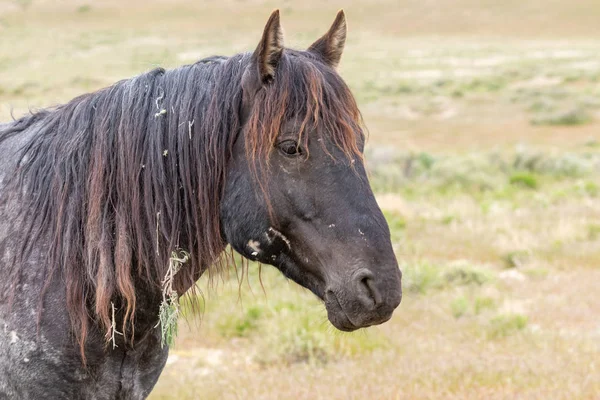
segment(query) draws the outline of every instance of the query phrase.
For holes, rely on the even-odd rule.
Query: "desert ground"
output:
[[[279,7],[289,47],[304,48],[325,32],[340,7],[345,9],[350,29],[339,71],[355,94],[369,132],[366,158],[374,191],[390,225],[393,242],[403,275],[404,299],[391,320],[385,324],[352,333],[337,332],[329,323],[321,301],[268,266],[242,265],[201,278],[200,309],[184,306],[186,316],[152,399],[600,399],[600,87],[600,2],[593,0],[450,0],[360,1],[162,0],[98,1],[0,0],[0,121],[5,121],[37,108],[48,107],[157,67],[173,68],[212,55],[229,55],[254,49],[271,10]]]

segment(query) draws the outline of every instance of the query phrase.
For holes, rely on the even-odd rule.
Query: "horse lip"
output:
[[[329,318],[330,322],[339,330],[347,332],[351,332],[359,329],[381,324],[390,320],[393,315],[393,308],[391,312],[386,312],[384,308],[378,307],[373,310],[376,314],[376,318],[370,318],[362,323],[358,324],[352,321],[352,320],[346,311],[341,305],[338,298],[333,290],[329,289],[325,293],[324,300],[328,311],[328,315],[334,313],[335,317],[333,318]]]
[[[348,315],[339,302],[338,298],[332,290],[327,290],[325,294],[326,306],[327,303],[336,305],[337,311],[337,317],[342,316],[344,320],[342,321],[331,321],[334,326],[341,331],[351,332],[361,328],[353,323]],[[329,300],[333,296],[333,301]]]
[[[343,325],[340,325],[336,326],[336,328],[344,332],[352,332],[356,330],[360,329],[360,328],[353,326]]]

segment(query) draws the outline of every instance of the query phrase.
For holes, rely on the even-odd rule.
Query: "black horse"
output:
[[[180,295],[191,289],[201,274],[223,266],[227,244],[249,259],[272,265],[324,301],[331,324],[347,332],[387,321],[401,301],[401,275],[391,246],[389,230],[368,183],[362,159],[364,136],[355,99],[336,71],[346,39],[345,15],[341,11],[329,31],[304,52],[285,48],[277,10],[270,17],[256,51],[231,57],[213,57],[169,71],[157,69],[91,94],[86,94],[56,108],[38,111],[0,127],[0,399],[144,399],[150,392],[164,367],[169,349],[161,347],[161,332],[157,326],[165,279],[173,252],[186,251],[188,259],[174,277],[174,288]]]

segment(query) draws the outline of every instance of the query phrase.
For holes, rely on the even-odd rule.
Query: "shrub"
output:
[[[555,113],[551,113],[533,118],[531,123],[535,125],[546,125],[569,126],[582,125],[591,122],[592,119],[589,113],[585,109],[576,108],[566,111],[562,111]]]
[[[346,357],[351,357],[387,347],[389,342],[375,329],[362,330],[351,333],[343,333],[335,331],[323,318],[323,310],[305,307],[294,312],[294,316],[273,315],[268,324],[264,325],[258,344],[258,351],[255,356],[256,361],[262,364],[288,364],[305,362],[322,364],[334,360]]]
[[[239,313],[223,316],[222,320],[218,323],[217,329],[222,336],[227,338],[234,337],[246,337],[255,332],[256,332],[259,326],[259,321],[264,311],[258,306],[251,306],[243,313]]]
[[[502,256],[502,260],[507,268],[518,268],[523,266],[529,261],[530,257],[530,252],[523,250],[512,251],[507,253]]]
[[[527,326],[528,318],[520,314],[503,314],[495,317],[491,320],[488,329],[488,337],[493,339],[506,337],[524,329]]]
[[[387,222],[391,233],[392,241],[396,241],[399,240],[402,233],[406,227],[406,220],[400,213],[385,210],[383,213],[385,218]]]
[[[92,8],[91,7],[89,4],[86,4],[82,5],[77,8],[77,12],[80,13],[86,13],[90,12]]]
[[[515,185],[531,189],[537,189],[538,185],[538,181],[537,181],[536,177],[531,174],[523,172],[518,172],[520,173],[515,173],[510,176],[509,181],[511,185]]]
[[[468,312],[469,304],[469,302],[467,298],[463,296],[456,298],[450,303],[452,314],[455,318],[459,318],[464,315]]]
[[[402,268],[404,280],[404,287],[407,291],[421,294],[425,294],[429,290],[433,288],[439,288],[443,286],[443,281],[441,278],[441,274],[440,267],[427,262],[418,262],[410,265],[406,265]]]
[[[450,266],[443,274],[444,281],[451,285],[473,285],[480,286],[486,283],[492,279],[489,271],[466,264],[459,263]]]
[[[492,309],[496,308],[496,304],[493,298],[489,297],[476,297],[474,303],[474,313],[477,315],[481,314],[483,311]]]
[[[593,182],[589,181],[579,185],[578,184],[578,189],[583,192],[584,195],[587,195],[591,197],[596,197],[600,194],[600,189],[598,185]]]
[[[596,239],[600,238],[600,224],[592,224],[588,225],[588,239],[591,240],[598,240]]]

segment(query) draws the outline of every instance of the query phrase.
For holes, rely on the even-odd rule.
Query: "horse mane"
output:
[[[109,336],[114,327],[111,312],[114,305],[123,319],[119,323],[122,332],[133,344],[135,316],[141,290],[160,292],[172,252],[181,249],[190,254],[189,260],[176,275],[176,288],[180,294],[192,287],[205,270],[222,264],[226,243],[222,235],[220,220],[220,203],[234,141],[241,128],[242,74],[254,58],[247,52],[229,58],[214,57],[171,70],[157,69],[90,94],[83,95],[61,106],[32,113],[0,129],[0,144],[10,138],[26,132],[30,134],[21,147],[13,179],[23,199],[21,232],[26,236],[15,255],[15,268],[22,268],[29,252],[42,240],[46,241],[48,253],[40,306],[51,280],[56,276],[66,281],[67,311],[84,361],[85,343],[93,321]],[[339,147],[348,158],[362,157],[359,147],[362,136],[358,109],[349,89],[335,71],[310,54],[286,49],[278,67],[275,81],[259,91],[245,131],[247,156],[261,173],[267,170],[269,156],[284,121],[294,116],[303,118],[301,133],[321,123],[324,134]]]

